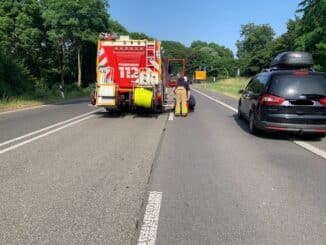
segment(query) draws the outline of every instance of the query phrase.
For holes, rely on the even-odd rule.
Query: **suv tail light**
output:
[[[326,106],[326,97],[322,98],[319,100],[322,105]]]
[[[268,94],[264,94],[264,96],[263,94],[259,101],[261,104],[268,105],[279,105],[283,103],[285,99],[281,97]]]
[[[305,71],[295,71],[293,74],[297,76],[305,76],[309,75],[309,72]]]

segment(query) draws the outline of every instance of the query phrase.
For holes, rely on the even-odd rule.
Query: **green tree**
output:
[[[209,43],[208,46],[209,47],[213,49],[214,49],[215,52],[217,52],[217,55],[222,58],[228,58],[233,59],[234,57],[232,50],[229,49],[223,46],[219,45],[215,43]]]
[[[275,56],[278,53],[288,51],[292,51],[296,50],[295,44],[295,40],[298,38],[300,25],[301,25],[301,19],[297,17],[294,20],[290,19],[287,23],[287,32],[283,34],[279,37],[274,40],[273,54],[274,52]]]
[[[134,40],[145,40],[143,39],[150,40],[154,40],[154,38],[147,35],[143,33],[134,32],[130,32],[132,33],[129,33],[130,38]]]
[[[48,35],[50,40],[54,43],[57,48],[59,56],[61,79],[61,83],[64,83],[65,69],[65,55],[69,55],[71,53],[75,53],[77,57],[78,77],[77,82],[79,86],[81,86],[82,80],[82,59],[81,55],[82,49],[86,42],[91,42],[95,43],[99,33],[109,29],[109,17],[107,11],[108,3],[104,0],[91,0],[87,1],[77,0],[43,0],[44,6],[43,16],[45,20],[45,25],[49,28]]]
[[[269,63],[271,55],[271,45],[275,34],[271,26],[267,24],[257,25],[253,23],[249,23],[241,26],[240,36],[243,40],[238,40],[236,44],[237,48],[237,55],[240,63],[244,71],[245,75],[250,75],[254,74],[258,72],[265,66]]]
[[[110,19],[109,22],[110,31],[118,34],[119,35],[128,35],[129,33],[126,28],[117,21],[112,19]]]
[[[300,9],[297,11],[303,13],[301,24],[299,30],[299,35],[295,42],[296,48],[300,50],[304,50],[312,53],[316,64],[317,64],[317,69],[325,71],[326,69],[326,27],[326,0],[303,0],[299,5]]]
[[[190,46],[191,49],[200,48],[208,46],[208,43],[203,41],[197,40],[195,41],[193,41]]]
[[[198,48],[191,49],[188,55],[187,60],[187,70],[188,74],[192,74],[197,70],[203,70],[205,66],[208,69],[212,69],[210,68],[214,66],[215,55],[214,54],[215,51],[211,48],[207,47],[201,47],[203,48],[196,47]]]
[[[236,44],[237,48],[238,48],[237,55],[239,58],[244,57],[253,56],[255,53],[260,51],[266,48],[268,44],[272,41],[275,34],[271,26],[268,24],[257,25],[253,23],[248,23],[250,24],[243,25],[241,26],[240,37],[242,37],[242,40],[238,40]]]
[[[233,52],[229,49],[215,43],[209,43],[197,40],[197,41],[192,42],[189,53],[187,59],[187,71],[191,74],[193,74],[195,70],[203,69],[205,66],[209,76],[218,76],[221,74],[225,75],[229,75],[230,73],[234,74],[235,66],[235,61],[233,56]]]
[[[2,94],[10,94],[14,93],[21,94],[28,90],[32,89],[34,85],[35,77],[39,77],[41,68],[42,60],[41,52],[42,48],[41,44],[43,39],[42,21],[39,2],[36,0],[14,1],[10,0],[4,0],[0,2],[0,45],[2,73],[1,83],[3,84],[1,88],[6,88],[6,92],[2,91]]]
[[[164,56],[168,58],[186,58],[187,56],[188,49],[181,43],[180,42],[163,40],[161,43],[161,45],[164,51]]]

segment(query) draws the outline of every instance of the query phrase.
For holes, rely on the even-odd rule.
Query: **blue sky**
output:
[[[112,18],[117,20],[131,32],[141,32],[154,37],[160,40],[169,40],[178,41],[189,46],[193,40],[199,40],[218,43],[236,51],[235,43],[240,37],[240,25],[252,22],[258,24],[263,24],[267,23],[271,25],[277,36],[285,32],[287,19],[294,18],[300,0],[274,0],[270,1],[260,0],[197,0],[129,0],[109,0],[110,7],[109,12]]]

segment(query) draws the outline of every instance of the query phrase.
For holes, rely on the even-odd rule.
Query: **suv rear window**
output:
[[[271,80],[271,84],[269,89],[269,93],[275,95],[288,99],[294,99],[298,98],[301,94],[313,94],[324,95],[326,98],[326,79],[325,75],[319,74],[314,75],[310,74],[305,76],[301,76],[292,74],[279,74],[273,76]]]

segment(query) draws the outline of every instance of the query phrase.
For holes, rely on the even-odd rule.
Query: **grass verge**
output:
[[[18,97],[13,97],[5,99],[0,99],[0,112],[20,109],[37,106],[52,103],[58,102],[75,98],[89,96],[93,89],[93,85],[86,88],[80,88],[76,86],[67,86],[64,91],[65,97],[63,100],[59,91],[53,91],[49,90],[44,92],[33,95],[25,95]]]
[[[194,87],[203,88],[213,91],[216,91],[232,97],[238,98],[239,97],[239,93],[238,92],[240,89],[244,89],[247,84],[249,80],[249,79],[244,77],[241,77],[237,78],[231,78],[218,80],[217,82],[208,82],[197,84],[193,84]]]

